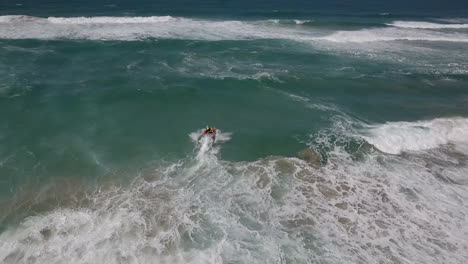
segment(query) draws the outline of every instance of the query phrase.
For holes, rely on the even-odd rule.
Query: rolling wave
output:
[[[309,25],[314,23],[316,21],[312,20],[300,20],[296,19],[292,20],[276,19],[272,19],[267,21],[276,24],[293,25]]]
[[[283,29],[263,23],[236,21],[226,21],[204,20],[168,16],[136,17],[55,17],[44,18],[25,16],[0,16],[0,38],[11,39],[80,39],[103,40],[135,40],[151,38],[166,39],[209,40],[207,41],[224,40],[265,39],[291,39],[300,38],[301,30]]]
[[[405,41],[410,41],[453,42],[459,42],[461,43],[468,42],[468,34],[457,33],[429,32],[413,29],[382,28],[378,28],[376,29],[365,29],[354,31],[338,31],[322,38],[323,39],[328,41],[341,43],[352,42],[358,43],[371,42]]]
[[[424,29],[463,29],[468,28],[468,24],[450,24],[432,23],[428,22],[408,21],[396,21],[392,23],[388,23],[387,25],[395,27],[403,28]]]
[[[440,118],[427,121],[405,122],[391,122],[381,125],[371,126],[368,131],[368,135],[364,138],[381,151],[392,154],[399,154],[406,151],[418,151],[436,148],[449,143],[460,144],[468,144],[468,118],[459,118]]]
[[[341,43],[352,42],[374,42],[406,40],[411,41],[434,41],[457,42],[468,42],[468,35],[460,32],[456,33],[438,32],[421,30],[417,28],[457,27],[464,27],[468,24],[438,24],[422,22],[394,22],[391,28],[379,28],[338,31],[320,27],[297,27],[297,25],[303,25],[315,23],[311,20],[271,20],[263,21],[207,20],[166,16],[134,17],[52,17],[44,18],[28,16],[13,16],[0,16],[0,38],[7,39],[79,39],[102,40],[138,40],[151,38],[160,39],[178,39],[211,41],[228,40],[279,39],[310,43],[328,41]]]
[[[156,23],[160,23],[174,21],[178,19],[170,16],[151,16],[149,17],[74,17],[70,18],[60,17],[50,17],[46,19],[51,23],[58,24],[135,24]]]
[[[45,210],[24,219],[16,226],[10,227],[0,234],[0,262],[5,263],[123,263],[152,263],[156,258],[163,263],[223,263],[227,261],[239,263],[278,263],[286,256],[294,263],[335,263],[348,262],[383,263],[389,259],[401,263],[463,263],[468,257],[466,236],[467,229],[465,212],[467,207],[466,180],[453,183],[439,180],[443,177],[464,179],[467,167],[449,163],[443,171],[430,160],[412,159],[372,152],[362,161],[351,160],[343,149],[338,147],[331,151],[327,164],[318,166],[296,158],[270,157],[250,162],[235,162],[223,161],[213,147],[218,148],[207,137],[196,143],[193,154],[178,162],[143,169],[130,184],[122,184],[115,178],[100,182],[96,189],[88,190],[73,182],[48,185],[48,189],[24,194],[6,205],[6,212],[19,213],[26,208],[35,209],[48,202],[54,205],[53,210]],[[462,129],[468,120],[456,118],[435,120],[424,122],[391,124],[390,132],[399,134],[402,128],[418,131],[417,125],[433,129],[440,126]],[[229,135],[225,134],[220,140],[229,141]],[[199,133],[195,132],[190,135],[194,141]]]

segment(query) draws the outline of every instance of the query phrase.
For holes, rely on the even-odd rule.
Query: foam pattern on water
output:
[[[0,260],[4,263],[341,263],[465,263],[468,259],[468,205],[467,156],[442,148],[422,153],[396,156],[369,150],[364,159],[356,160],[335,141],[327,143],[336,146],[328,152],[327,164],[318,168],[296,158],[271,157],[251,162],[229,162],[221,160],[218,153],[222,141],[229,140],[228,135],[221,132],[214,143],[210,137],[203,137],[198,141],[198,131],[191,134],[196,143],[193,155],[175,163],[144,169],[131,184],[121,184],[111,180],[98,185],[97,189],[74,195],[69,204],[56,204],[55,209],[36,214],[9,228],[0,234]],[[324,145],[327,138],[321,138]]]
[[[426,31],[420,29],[443,29],[447,28],[458,29],[465,29],[467,24],[441,24],[422,22],[404,22],[398,21],[388,24],[392,27],[384,27],[349,31],[333,31],[328,34],[312,27],[301,27],[301,25],[313,23],[308,20],[293,20],[289,21],[282,20],[238,21],[234,20],[218,21],[166,16],[134,17],[56,17],[44,18],[20,15],[0,16],[0,38],[11,39],[80,39],[103,40],[138,40],[150,38],[165,39],[181,39],[214,41],[225,40],[282,39],[303,42],[329,41],[341,43],[356,42],[376,42],[404,40],[415,41],[468,42],[468,35],[462,32]]]
[[[322,39],[334,42],[344,43],[353,42],[357,43],[376,42],[401,41],[416,41],[447,42],[462,42],[460,43],[468,42],[468,38],[466,34],[462,33],[450,33],[434,31],[424,31],[409,27],[407,28],[404,27],[400,28],[391,27],[389,28],[385,28],[365,29],[353,31],[338,31],[322,38]]]
[[[409,28],[430,29],[461,29],[468,28],[468,24],[463,24],[447,23],[443,24],[439,23],[424,22],[414,21],[396,21],[387,24],[390,26],[405,28]]]
[[[464,118],[440,118],[435,120],[412,122],[391,122],[381,125],[371,126],[368,130],[369,135],[364,138],[380,150],[387,153],[398,154],[404,151],[417,151],[435,148],[450,143],[458,144],[468,144],[468,119]]]
[[[313,52],[318,50],[332,55],[358,57],[385,63],[389,62],[412,67],[398,67],[400,74],[419,72],[437,75],[444,74],[466,75],[468,71],[464,47],[462,45],[468,41],[468,34],[464,28],[417,28],[403,25],[420,22],[402,22],[396,21],[390,26],[384,24],[352,30],[320,25],[314,26],[314,21],[300,20],[263,20],[252,21],[232,20],[213,20],[165,16],[133,17],[55,17],[42,18],[37,16],[9,16],[0,16],[0,39],[80,40],[105,41],[140,41],[149,39],[158,40],[170,40],[219,41],[233,40],[237,41],[275,39],[271,44],[276,49],[281,42],[288,41],[295,49]],[[282,82],[280,77],[302,67],[295,67],[291,69],[277,68],[273,65],[263,65],[257,61],[250,63],[238,61],[236,56],[230,59],[225,56],[220,61],[215,57],[203,56],[187,50],[184,64],[174,68],[170,63],[159,62],[165,71],[186,76],[212,77],[218,79],[231,78],[275,82]],[[7,89],[0,87],[0,95],[5,94],[11,96]],[[269,52],[269,45],[258,44]],[[136,64],[129,64],[127,69],[131,70]],[[244,72],[236,71],[237,68],[247,69]],[[253,41],[248,44],[258,43]],[[333,73],[327,70],[327,74]],[[368,75],[357,76],[364,77]]]

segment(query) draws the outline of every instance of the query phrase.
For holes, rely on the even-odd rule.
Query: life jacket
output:
[[[212,128],[208,128],[210,129],[205,129],[203,133],[206,134],[215,134],[216,133],[216,129]]]

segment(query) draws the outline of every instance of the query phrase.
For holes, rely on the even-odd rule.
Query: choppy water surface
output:
[[[0,17],[0,231],[0,263],[464,263],[468,261],[468,48],[468,20],[454,11],[442,16],[422,10],[420,14],[392,10],[356,12],[341,6],[340,12],[283,9],[242,11],[233,6],[231,13],[202,4],[197,11],[162,6],[151,13],[152,6],[135,10],[121,3],[107,3],[100,8],[54,9],[48,4],[36,9],[28,2],[23,5],[5,4]],[[198,135],[206,123],[221,129],[215,141]]]

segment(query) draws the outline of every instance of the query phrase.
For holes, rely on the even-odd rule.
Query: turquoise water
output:
[[[468,19],[463,16],[463,2],[440,9],[432,2],[415,14],[401,5],[330,6],[298,3],[280,4],[265,10],[259,2],[246,9],[246,3],[205,3],[196,7],[188,3],[146,3],[139,5],[97,2],[59,8],[53,1],[42,5],[6,3],[0,14],[0,218],[0,261],[6,263],[462,263],[468,260],[467,172],[468,152]],[[197,136],[206,124],[221,130],[215,142]]]

